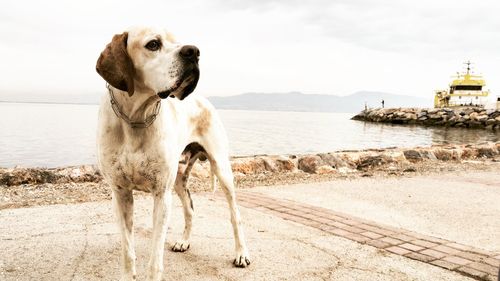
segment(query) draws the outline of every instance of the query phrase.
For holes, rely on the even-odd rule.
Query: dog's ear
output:
[[[127,50],[127,46],[128,32],[123,32],[125,33],[115,35],[110,43],[109,43],[101,54],[97,61],[96,70],[100,76],[112,86],[120,90],[128,92],[129,96],[132,96],[134,92],[134,84],[135,68]]]

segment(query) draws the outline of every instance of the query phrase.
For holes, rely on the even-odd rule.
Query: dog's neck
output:
[[[150,126],[154,121],[159,113],[161,99],[156,94],[135,92],[132,96],[129,96],[127,92],[115,88],[109,85],[108,88],[111,106],[117,117],[119,118],[133,128],[145,128]]]

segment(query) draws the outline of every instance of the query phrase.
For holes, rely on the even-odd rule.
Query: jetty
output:
[[[486,109],[478,107],[465,108],[461,107],[459,108],[377,108],[364,110],[351,118],[353,120],[398,124],[410,124],[428,126],[440,126],[466,128],[479,128],[493,130],[500,130],[500,109]]]

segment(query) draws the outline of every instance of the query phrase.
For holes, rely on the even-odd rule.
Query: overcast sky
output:
[[[95,71],[95,63],[101,51],[115,33],[120,33],[132,25],[150,25],[164,27],[171,31],[180,42],[198,45],[201,51],[201,76],[197,92],[207,96],[233,95],[248,92],[277,92],[300,91],[306,93],[345,95],[362,90],[379,91],[425,97],[432,96],[435,88],[445,88],[455,72],[462,69],[462,63],[469,59],[474,62],[477,72],[483,73],[493,94],[500,95],[500,1],[424,0],[323,0],[313,1],[283,0],[225,1],[219,0],[171,1],[30,1],[2,1],[0,9],[0,98],[3,93],[32,93],[69,95],[104,91],[104,82]]]

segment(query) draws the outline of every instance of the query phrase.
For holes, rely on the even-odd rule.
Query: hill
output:
[[[315,94],[304,94],[299,92],[281,93],[248,93],[239,95],[223,97],[216,96],[208,97],[215,107],[219,109],[253,110],[272,111],[297,111],[320,112],[357,112],[364,109],[365,103],[370,107],[380,107],[382,99],[387,107],[428,107],[432,106],[432,102],[431,98],[428,99],[410,96],[400,95],[379,92],[361,91],[347,96],[342,96]]]

